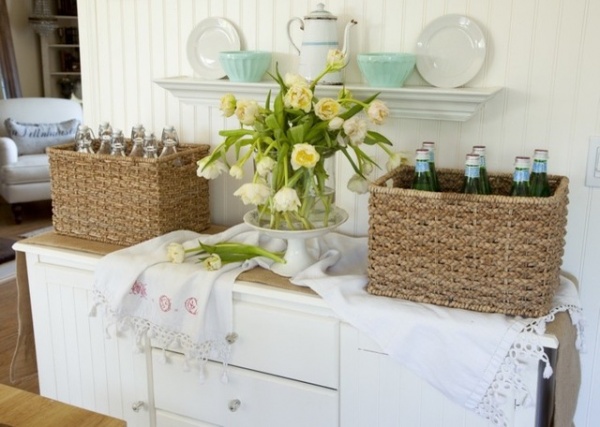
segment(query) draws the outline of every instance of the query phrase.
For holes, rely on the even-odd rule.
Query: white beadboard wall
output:
[[[380,130],[393,140],[396,148],[412,152],[424,139],[437,142],[437,163],[442,167],[462,167],[464,155],[475,143],[488,146],[489,170],[510,172],[515,154],[531,154],[537,147],[550,149],[550,172],[570,177],[570,199],[567,240],[563,269],[578,278],[587,321],[586,352],[582,354],[583,380],[575,425],[594,427],[600,423],[600,361],[600,220],[600,190],[586,187],[584,181],[589,137],[600,133],[600,1],[589,0],[323,0],[328,10],[337,15],[340,35],[345,24],[353,17],[359,23],[351,30],[350,51],[352,57],[362,51],[413,51],[420,31],[431,21],[445,14],[455,13],[467,15],[476,20],[485,32],[488,44],[487,58],[481,72],[466,86],[479,87],[501,86],[505,89],[467,122],[406,119],[392,119]],[[271,50],[282,71],[295,70],[297,59],[286,35],[287,21],[292,17],[305,15],[316,7],[317,0],[80,0],[78,4],[86,123],[95,126],[105,119],[127,131],[138,121],[159,134],[165,124],[175,124],[184,142],[219,143],[218,130],[237,124],[222,118],[217,108],[184,104],[154,83],[152,79],[194,74],[186,55],[186,41],[193,28],[206,17],[225,17],[237,26],[244,49]],[[211,212],[213,222],[232,224],[239,223],[246,208],[231,194],[240,184],[226,178],[211,182]],[[340,163],[337,169],[338,203],[350,212],[351,218],[341,231],[357,235],[366,235],[368,195],[355,196],[344,189],[350,172]],[[346,71],[346,82],[359,82],[361,77],[354,59]],[[425,85],[416,71],[406,85]]]

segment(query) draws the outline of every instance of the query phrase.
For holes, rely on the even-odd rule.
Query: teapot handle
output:
[[[296,21],[299,21],[301,30],[304,30],[304,23],[302,19],[298,17],[294,17],[288,21],[287,28],[287,32],[288,38],[293,47],[295,48],[299,55],[300,55],[300,50],[293,40],[290,31],[292,23]]]

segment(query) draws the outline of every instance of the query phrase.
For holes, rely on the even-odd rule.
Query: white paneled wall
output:
[[[551,173],[567,176],[571,179],[568,233],[563,268],[578,278],[588,325],[586,339],[588,352],[582,355],[584,373],[576,424],[590,427],[600,425],[600,407],[593,403],[600,401],[600,262],[600,190],[584,187],[588,138],[600,132],[600,1],[589,0],[324,0],[327,10],[337,15],[340,33],[345,23],[354,17],[359,23],[351,30],[350,51],[352,57],[363,51],[412,51],[422,28],[440,15],[452,13],[465,14],[476,20],[484,30],[488,43],[487,57],[481,72],[467,85],[475,87],[504,86],[504,90],[467,122],[397,119],[391,120],[380,130],[393,140],[396,148],[411,152],[424,140],[435,140],[438,145],[437,161],[441,167],[461,167],[464,155],[475,143],[488,146],[488,167],[494,171],[510,171],[515,154],[532,154],[534,148],[549,148]],[[158,133],[165,124],[175,124],[185,142],[219,143],[218,130],[237,124],[221,117],[218,109],[183,104],[152,81],[156,78],[194,74],[186,56],[186,40],[194,26],[207,17],[222,16],[233,22],[241,35],[243,49],[271,50],[282,71],[295,70],[297,59],[286,35],[287,20],[295,16],[304,16],[317,5],[315,0],[79,0],[80,35],[86,122],[95,127],[102,119],[126,130],[139,121]],[[211,211],[213,222],[232,224],[239,222],[245,209],[231,194],[240,184],[224,178],[211,183]],[[343,228],[344,232],[361,235],[367,232],[367,196],[355,196],[344,189],[349,172],[341,163],[337,168],[339,203],[351,213],[351,219]],[[358,82],[362,78],[353,60],[346,71],[346,82]],[[424,85],[416,71],[409,79],[407,85]]]

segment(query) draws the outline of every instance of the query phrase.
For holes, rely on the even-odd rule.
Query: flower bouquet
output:
[[[280,90],[271,104],[271,92],[269,92],[264,107],[252,100],[237,99],[232,93],[222,96],[220,108],[225,117],[236,116],[241,125],[239,129],[219,131],[225,139],[210,155],[198,161],[197,175],[212,180],[225,171],[237,179],[243,179],[243,165],[252,158],[254,162],[254,173],[251,181],[241,185],[234,195],[241,197],[243,203],[256,205],[262,228],[281,230],[306,230],[328,226],[334,202],[334,190],[326,185],[333,171],[327,169],[327,161],[340,151],[355,171],[348,183],[349,190],[364,194],[368,189],[368,177],[376,163],[363,149],[362,144],[379,146],[390,156],[386,166],[389,171],[401,164],[407,158],[401,153],[392,151],[390,141],[380,133],[368,129],[369,123],[381,125],[389,115],[388,107],[374,95],[364,100],[355,99],[348,89],[342,88],[336,98],[316,98],[315,88],[321,78],[329,73],[341,70],[347,62],[340,50],[330,50],[326,68],[314,81],[309,82],[299,75],[289,74],[282,78],[277,67],[275,75],[269,74],[279,84]],[[225,155],[231,150],[235,150],[235,163],[229,162]]]

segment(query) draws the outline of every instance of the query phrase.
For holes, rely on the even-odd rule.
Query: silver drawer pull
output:
[[[232,412],[236,412],[239,408],[241,406],[241,402],[239,399],[235,399],[230,401],[228,406],[230,411]]]
[[[227,342],[230,344],[231,344],[235,343],[238,338],[238,334],[234,332],[230,333],[225,337]]]
[[[137,401],[132,404],[132,410],[135,412],[139,412],[141,408],[143,408],[145,405],[143,401]]]

